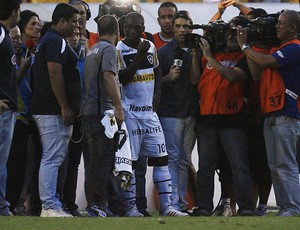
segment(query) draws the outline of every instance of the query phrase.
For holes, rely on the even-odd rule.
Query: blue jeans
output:
[[[300,213],[300,197],[299,174],[299,168],[296,160],[297,152],[296,146],[298,137],[300,136],[300,120],[284,116],[280,116],[278,117],[271,117],[265,118],[264,129],[264,134],[267,152],[268,162],[271,172],[272,179],[277,205],[281,208],[287,208],[291,213],[296,215]]]
[[[222,146],[230,163],[233,179],[235,197],[240,210],[253,210],[252,193],[252,188],[247,152],[247,131],[243,129],[215,129],[206,127],[202,125],[198,125],[197,134],[198,139],[197,139],[199,159],[199,169],[197,173],[197,205],[200,209],[204,209],[208,211],[213,211],[214,181],[214,174],[216,167],[216,158],[220,150]]]
[[[160,117],[161,124],[165,135],[167,150],[169,158],[168,163],[172,181],[172,206],[179,210],[187,210],[187,204],[186,197],[187,193],[188,177],[188,171],[191,160],[191,155],[193,148],[195,144],[196,136],[196,122],[194,117],[181,118],[165,117]]]
[[[9,202],[5,199],[6,195],[6,189],[7,169],[6,165],[8,158],[12,140],[14,127],[16,119],[16,117],[15,112],[8,110],[9,111],[5,111],[1,112],[0,117],[0,216],[3,215],[8,215],[9,208]]]
[[[58,115],[34,115],[33,117],[36,122],[37,126],[39,130],[42,147],[42,156],[40,165],[39,176],[39,191],[43,209],[59,209],[63,206],[59,200],[59,196],[57,193],[57,189],[58,171],[60,166],[63,162],[67,154],[68,145],[72,132],[73,126],[65,126],[63,122],[62,116]]]

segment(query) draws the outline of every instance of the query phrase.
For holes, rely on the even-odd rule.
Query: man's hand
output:
[[[147,54],[148,51],[150,47],[150,43],[148,41],[144,40],[145,41],[142,41],[138,44],[137,51],[138,54],[143,55]]]
[[[225,13],[226,7],[223,1],[220,1],[218,4],[218,11],[220,15],[223,15],[224,11]]]
[[[1,99],[0,102],[0,113],[2,113],[2,109],[5,110],[6,110],[10,109],[8,105],[6,104],[10,101],[6,99]]]
[[[75,117],[73,112],[68,106],[66,107],[61,109],[63,120],[65,125],[68,126],[72,125],[74,122],[74,117]]]
[[[181,72],[179,67],[175,65],[172,65],[170,69],[169,74],[167,76],[167,80],[171,82],[171,81],[175,81],[179,78],[180,74],[180,72]]]
[[[212,56],[210,47],[209,43],[206,39],[202,38],[201,39],[201,43],[199,43],[200,46],[202,50],[204,58],[206,58],[208,60]]]
[[[222,2],[226,8],[227,7],[228,7],[232,5],[236,7],[240,5],[242,3],[238,0],[227,0]]]

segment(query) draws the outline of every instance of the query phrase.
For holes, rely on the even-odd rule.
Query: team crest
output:
[[[152,55],[148,55],[147,58],[150,64],[153,64],[153,56]]]

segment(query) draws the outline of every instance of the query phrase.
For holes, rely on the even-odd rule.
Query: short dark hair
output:
[[[6,20],[11,16],[13,11],[19,9],[22,2],[22,0],[0,0],[0,20]]]
[[[172,21],[172,25],[174,25],[175,20],[179,18],[183,18],[191,22],[189,23],[192,24],[193,24],[193,21],[189,12],[185,10],[181,10],[176,13],[175,14],[173,17]]]
[[[59,3],[55,8],[52,15],[52,21],[53,25],[57,25],[60,19],[64,18],[64,19],[68,21],[72,18],[74,14],[79,14],[79,12],[76,8],[69,4],[65,3]]]
[[[252,16],[254,19],[260,17],[267,15],[267,13],[264,9],[260,8],[255,8],[251,10],[247,15],[248,16]]]
[[[129,19],[134,18],[136,20],[141,20],[142,24],[143,27],[145,22],[144,19],[144,18],[140,13],[136,12],[131,12],[127,14],[125,18],[124,24],[126,24]]]
[[[24,31],[24,28],[31,18],[35,16],[39,19],[39,18],[38,14],[32,11],[28,10],[25,10],[20,13],[20,19],[18,23],[17,24],[19,28],[21,33],[25,32]]]
[[[118,21],[116,17],[112,15],[104,15],[99,18],[97,23],[98,27],[98,31],[100,36],[107,35],[114,35],[118,31],[119,27]]]
[[[160,15],[160,9],[166,7],[164,8],[170,7],[175,8],[176,13],[178,10],[177,6],[173,2],[167,1],[168,2],[164,2],[159,6],[158,11],[158,18]]]

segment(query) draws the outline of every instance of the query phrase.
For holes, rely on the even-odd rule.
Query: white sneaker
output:
[[[138,211],[139,210],[135,207],[132,208],[127,211],[125,216],[128,217],[143,217],[144,215]]]
[[[39,216],[44,217],[73,217],[72,215],[67,213],[61,209],[56,210],[54,209],[42,209],[41,215]]]
[[[164,216],[185,217],[190,216],[187,213],[181,212],[175,209],[174,207],[170,206],[166,209],[166,210],[161,213],[160,215]]]

